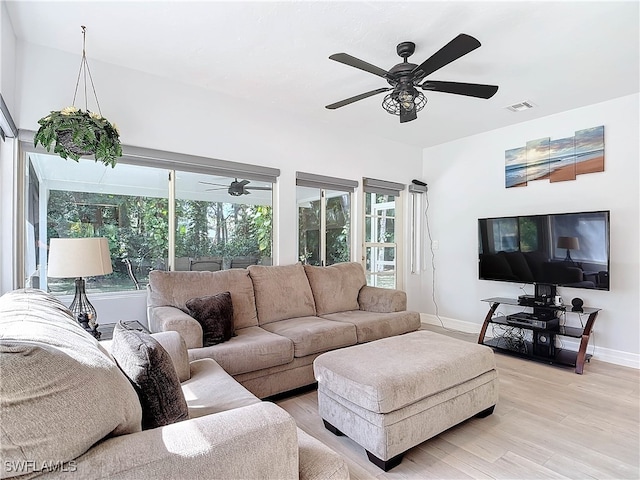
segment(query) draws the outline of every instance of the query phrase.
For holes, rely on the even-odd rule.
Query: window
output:
[[[125,157],[113,169],[85,158],[76,163],[56,156],[27,152],[25,174],[25,251],[24,266],[25,284],[60,294],[69,294],[74,292],[74,279],[46,278],[47,248],[51,237],[75,237],[102,236],[108,238],[111,255],[113,274],[87,279],[87,289],[95,291],[118,291],[140,289],[148,280],[149,271],[155,269],[194,270],[215,270],[225,268],[245,268],[250,264],[271,262],[272,219],[272,189],[278,170],[261,167],[256,169],[271,170],[271,175],[254,174],[254,180],[205,173],[208,168],[189,162],[137,161]],[[236,164],[218,161],[227,166]],[[162,168],[163,164],[173,168]]]
[[[248,181],[240,181],[236,178],[222,177],[185,172],[176,172],[176,229],[175,270],[216,270],[243,267],[258,263],[271,264],[272,184],[266,182]],[[243,193],[234,197],[228,193],[232,185],[239,185],[236,193]]]
[[[298,209],[298,258],[303,263],[313,265],[330,265],[351,260],[351,195],[358,182],[297,172],[297,183],[296,194]]]
[[[364,246],[365,268],[368,285],[389,288],[399,288],[399,281],[398,268],[399,264],[398,253],[398,246],[400,242],[401,228],[398,221],[401,216],[397,214],[400,204],[397,200],[404,185],[390,182],[364,178],[364,210],[365,215],[364,224]]]

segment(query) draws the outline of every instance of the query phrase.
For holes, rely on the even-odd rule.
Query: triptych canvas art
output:
[[[575,180],[577,175],[604,171],[604,126],[599,126],[577,131],[573,137],[551,140],[549,137],[530,141],[525,146],[505,151],[505,179],[507,188],[526,186],[528,182],[541,179],[547,179],[552,182]]]

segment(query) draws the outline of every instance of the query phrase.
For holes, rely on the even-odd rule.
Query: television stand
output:
[[[601,309],[584,307],[581,311],[572,311],[570,306],[562,305],[552,305],[531,307],[519,304],[518,299],[497,297],[481,300],[490,304],[489,310],[484,320],[477,343],[489,346],[498,351],[515,355],[532,360],[541,362],[575,367],[575,373],[583,374],[584,364],[590,360],[591,355],[586,352],[594,322]],[[536,322],[535,324],[515,323],[506,316],[493,316],[500,304],[519,307],[521,311],[533,309],[537,311],[549,311],[555,314],[559,312],[566,314],[585,315],[589,317],[583,327],[570,327],[551,322],[545,327]],[[555,347],[555,340],[557,336],[562,336],[581,339],[578,351]],[[487,330],[490,324],[495,325],[503,334],[485,339]],[[532,331],[532,341],[524,340],[524,331]]]

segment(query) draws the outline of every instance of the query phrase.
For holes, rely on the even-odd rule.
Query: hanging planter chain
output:
[[[65,159],[70,158],[77,161],[84,155],[95,155],[95,160],[114,167],[118,158],[122,156],[122,150],[119,138],[119,133],[116,126],[103,117],[92,77],[86,56],[86,27],[81,25],[83,36],[83,45],[81,62],[74,93],[72,106],[67,107],[59,111],[51,111],[49,115],[38,120],[40,127],[34,138],[34,147],[39,143],[49,152],[53,148],[54,153]],[[74,106],[77,97],[81,76],[84,81],[84,89],[85,111]],[[88,110],[88,85],[90,81],[98,112],[97,114]]]
[[[84,72],[84,89],[85,111],[89,111],[88,107],[87,86],[87,74],[88,74],[94,96],[98,110],[98,113],[102,116],[100,106],[92,77],[86,56],[86,27],[81,25],[83,36],[83,42],[82,57],[73,98],[72,105],[75,106],[75,104],[81,76]]]

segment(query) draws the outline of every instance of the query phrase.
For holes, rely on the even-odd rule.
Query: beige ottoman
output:
[[[398,465],[406,451],[445,430],[475,415],[482,417],[491,414],[498,399],[498,383],[493,351],[489,347],[455,339],[428,331],[418,331],[324,353],[314,360],[314,371],[318,384],[319,412],[327,429],[338,435],[345,434],[365,448],[370,461],[386,471]]]

